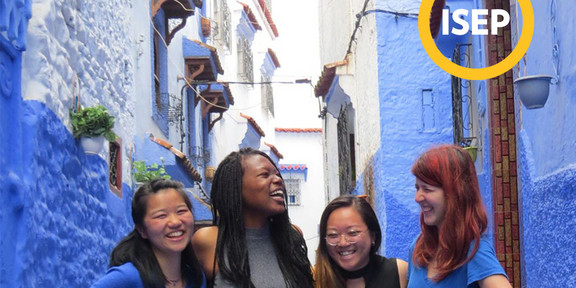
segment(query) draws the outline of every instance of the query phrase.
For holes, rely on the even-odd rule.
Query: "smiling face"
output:
[[[327,221],[326,236],[338,234],[339,239],[335,247],[326,243],[329,256],[343,269],[349,271],[356,271],[366,266],[369,262],[371,246],[374,241],[373,233],[370,232],[366,224],[356,209],[352,207],[343,207],[335,210],[331,213]],[[348,239],[354,243],[350,243],[345,239],[348,235],[352,236],[356,233],[352,231],[361,232],[353,239]]]
[[[279,172],[274,165],[266,157],[259,155],[252,155],[244,157],[242,164],[243,169],[242,188],[243,213],[246,226],[251,228],[262,227],[266,222],[268,217],[280,214],[286,211],[285,202],[285,196],[286,192],[284,184]]]
[[[144,217],[144,226],[137,230],[143,238],[150,241],[156,257],[169,257],[175,255],[179,257],[181,253],[189,243],[194,230],[194,218],[190,210],[181,196],[175,189],[171,188],[158,190],[158,192],[149,196],[147,203],[146,213]]]
[[[428,184],[417,178],[416,179],[415,184],[416,192],[415,196],[415,200],[421,207],[422,214],[423,216],[423,220],[426,225],[440,227],[444,219],[446,211],[446,206],[445,195],[444,190],[440,187],[433,186]]]

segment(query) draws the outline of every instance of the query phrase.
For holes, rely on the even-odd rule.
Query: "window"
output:
[[[302,180],[295,178],[291,178],[287,179],[283,179],[286,187],[288,199],[288,205],[292,206],[296,206],[300,205],[300,194],[301,196],[300,181]]]
[[[339,183],[340,195],[348,194],[350,192],[355,188],[356,177],[355,164],[355,133],[353,125],[354,123],[354,110],[350,103],[341,109],[337,124],[338,138],[338,160],[339,168],[338,173],[340,181]]]
[[[273,91],[272,86],[269,82],[271,81],[269,77],[263,75],[261,78],[261,82],[264,82],[261,86],[261,101],[262,107],[265,112],[270,113],[274,118],[274,106]]]
[[[122,144],[121,138],[118,137],[114,142],[109,142],[109,186],[112,192],[121,198],[122,196],[122,163],[121,142]]]
[[[152,62],[153,68],[151,75],[152,79],[152,117],[158,125],[162,132],[167,136],[169,132],[168,115],[169,98],[167,81],[168,75],[168,59],[167,52],[165,28],[167,24],[164,12],[162,9],[157,14],[153,19],[152,29],[153,49],[154,49]]]
[[[477,170],[481,171],[483,162],[481,153],[483,146],[482,142],[483,138],[481,134],[483,130],[481,126],[484,121],[483,117],[479,116],[477,98],[475,86],[476,81],[462,79],[452,76],[452,103],[453,123],[454,143],[463,147],[468,150],[476,150],[470,154],[477,154]],[[472,47],[470,44],[458,44],[455,48],[453,56],[453,61],[457,64],[464,67],[471,67],[473,53],[471,53]]]
[[[216,22],[217,27],[214,31],[214,36],[213,36],[215,40],[219,40],[222,48],[226,51],[231,51],[231,33],[232,29],[231,20],[231,15],[230,10],[227,3],[227,0],[219,0],[217,6],[218,6],[215,13],[216,14],[217,24]]]
[[[435,114],[434,98],[434,94],[432,89],[422,89],[421,93],[422,99],[422,122],[421,131],[426,132],[435,132]]]
[[[238,74],[240,77],[248,82],[254,82],[253,73],[253,58],[250,43],[246,38],[240,37],[238,44]]]

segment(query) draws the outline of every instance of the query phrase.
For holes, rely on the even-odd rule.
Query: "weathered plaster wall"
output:
[[[34,1],[28,32],[28,48],[23,57],[22,82],[22,96],[24,100],[36,100],[46,104],[70,130],[69,109],[73,107],[73,94],[78,95],[81,104],[86,107],[101,104],[107,107],[116,120],[114,131],[126,142],[133,138],[134,122],[134,102],[133,55],[131,51],[135,51],[135,43],[131,37],[130,29],[132,25],[130,15],[131,1],[112,0],[103,2],[49,0],[51,1]],[[126,182],[130,172],[130,145],[123,145],[123,181]],[[73,88],[76,74],[80,84]]]
[[[24,141],[24,159],[23,166],[26,172],[20,195],[22,201],[20,221],[13,231],[19,231],[17,238],[16,262],[21,264],[21,271],[15,271],[18,285],[22,287],[87,287],[105,272],[108,265],[109,254],[114,246],[131,228],[130,210],[129,206],[132,192],[129,186],[123,184],[123,198],[118,198],[108,187],[107,162],[99,156],[85,154],[58,117],[43,103],[33,100],[23,102],[23,110],[22,125]]]
[[[354,148],[356,152],[356,174],[359,175],[363,173],[370,160],[379,148],[381,143],[380,134],[380,123],[373,120],[380,119],[379,101],[378,96],[378,73],[374,73],[378,70],[377,54],[377,38],[376,19],[375,14],[368,14],[362,18],[360,23],[361,27],[357,32],[356,36],[356,40],[352,48],[355,53],[350,60],[346,74],[340,76],[340,84],[346,93],[350,96],[355,112],[355,143],[350,143]],[[372,7],[370,4],[367,9]]]
[[[414,177],[410,174],[410,169],[417,156],[433,143],[452,143],[451,91],[450,76],[433,63],[422,47],[418,33],[416,18],[398,17],[383,13],[376,13],[378,35],[378,67],[380,108],[381,144],[380,149],[374,158],[375,206],[384,234],[382,249],[385,255],[407,259],[408,255],[408,247],[419,231],[419,219],[420,209],[414,201]],[[432,101],[434,105],[425,107],[422,103]],[[429,88],[431,92],[422,92]],[[428,97],[422,94],[428,93]]]
[[[99,103],[105,105],[116,118],[115,132],[124,139],[123,154],[124,183],[130,176],[130,145],[126,139],[132,139],[133,118],[132,39],[129,34],[131,1],[34,1],[27,39],[28,49],[22,57],[22,101],[12,121],[21,129],[22,145],[15,142],[12,148],[23,155],[19,163],[23,172],[22,182],[15,186],[8,210],[13,211],[9,230],[14,236],[14,242],[7,246],[13,248],[13,269],[9,271],[10,287],[87,287],[107,270],[109,254],[113,247],[130,229],[129,206],[132,190],[128,185],[124,184],[122,199],[112,193],[108,186],[108,165],[105,154],[88,156],[71,135],[68,111],[73,105],[73,95],[79,95],[81,104],[91,106]],[[75,74],[81,82],[73,89]]]
[[[519,76],[542,74],[557,75],[559,82],[555,85],[551,85],[548,101],[542,109],[529,110],[522,106],[519,95],[515,95],[516,102],[518,138],[518,150],[520,181],[519,186],[520,194],[524,266],[524,287],[576,287],[576,253],[570,248],[576,246],[576,241],[573,236],[576,229],[576,198],[573,192],[576,191],[576,153],[574,149],[576,145],[576,117],[574,113],[576,98],[573,92],[576,88],[576,58],[570,50],[576,46],[576,38],[573,32],[574,22],[572,2],[565,0],[543,2],[531,1],[534,7],[535,25],[534,37],[523,61],[520,62]],[[513,25],[522,25],[516,18],[512,17]],[[557,57],[552,51],[557,44]]]
[[[20,242],[24,237],[26,230],[23,223],[25,198],[23,194],[27,191],[23,182],[24,172],[22,142],[24,141],[22,128],[19,118],[22,108],[22,101],[20,88],[21,56],[26,46],[26,30],[31,8],[29,3],[18,3],[14,0],[2,2],[0,12],[0,140],[0,186],[2,190],[0,196],[0,226],[0,287],[13,287],[17,285],[22,265],[18,253],[21,248]]]

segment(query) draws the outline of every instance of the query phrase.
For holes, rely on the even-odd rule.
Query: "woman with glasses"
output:
[[[420,156],[411,169],[415,177],[415,200],[421,207],[420,221],[421,233],[411,246],[408,275],[409,287],[459,287],[506,288],[511,286],[502,267],[498,261],[491,243],[484,235],[488,222],[481,196],[474,164],[468,152],[456,145],[443,145],[430,149]]]
[[[330,202],[321,216],[320,229],[321,240],[318,245],[315,269],[316,287],[326,288],[355,287],[402,288],[406,287],[406,277],[407,263],[399,259],[382,257],[376,254],[381,244],[381,231],[376,214],[368,202],[364,198],[350,195],[345,195],[337,198]]]

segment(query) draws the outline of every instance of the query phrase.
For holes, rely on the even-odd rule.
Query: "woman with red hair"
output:
[[[410,248],[408,275],[408,288],[421,287],[480,287],[484,288],[499,287],[511,287],[504,270],[497,259],[491,241],[484,236],[488,223],[478,184],[474,163],[467,151],[455,145],[442,145],[428,150],[418,158],[411,170],[415,177],[415,201],[421,206],[420,222],[421,232]]]

